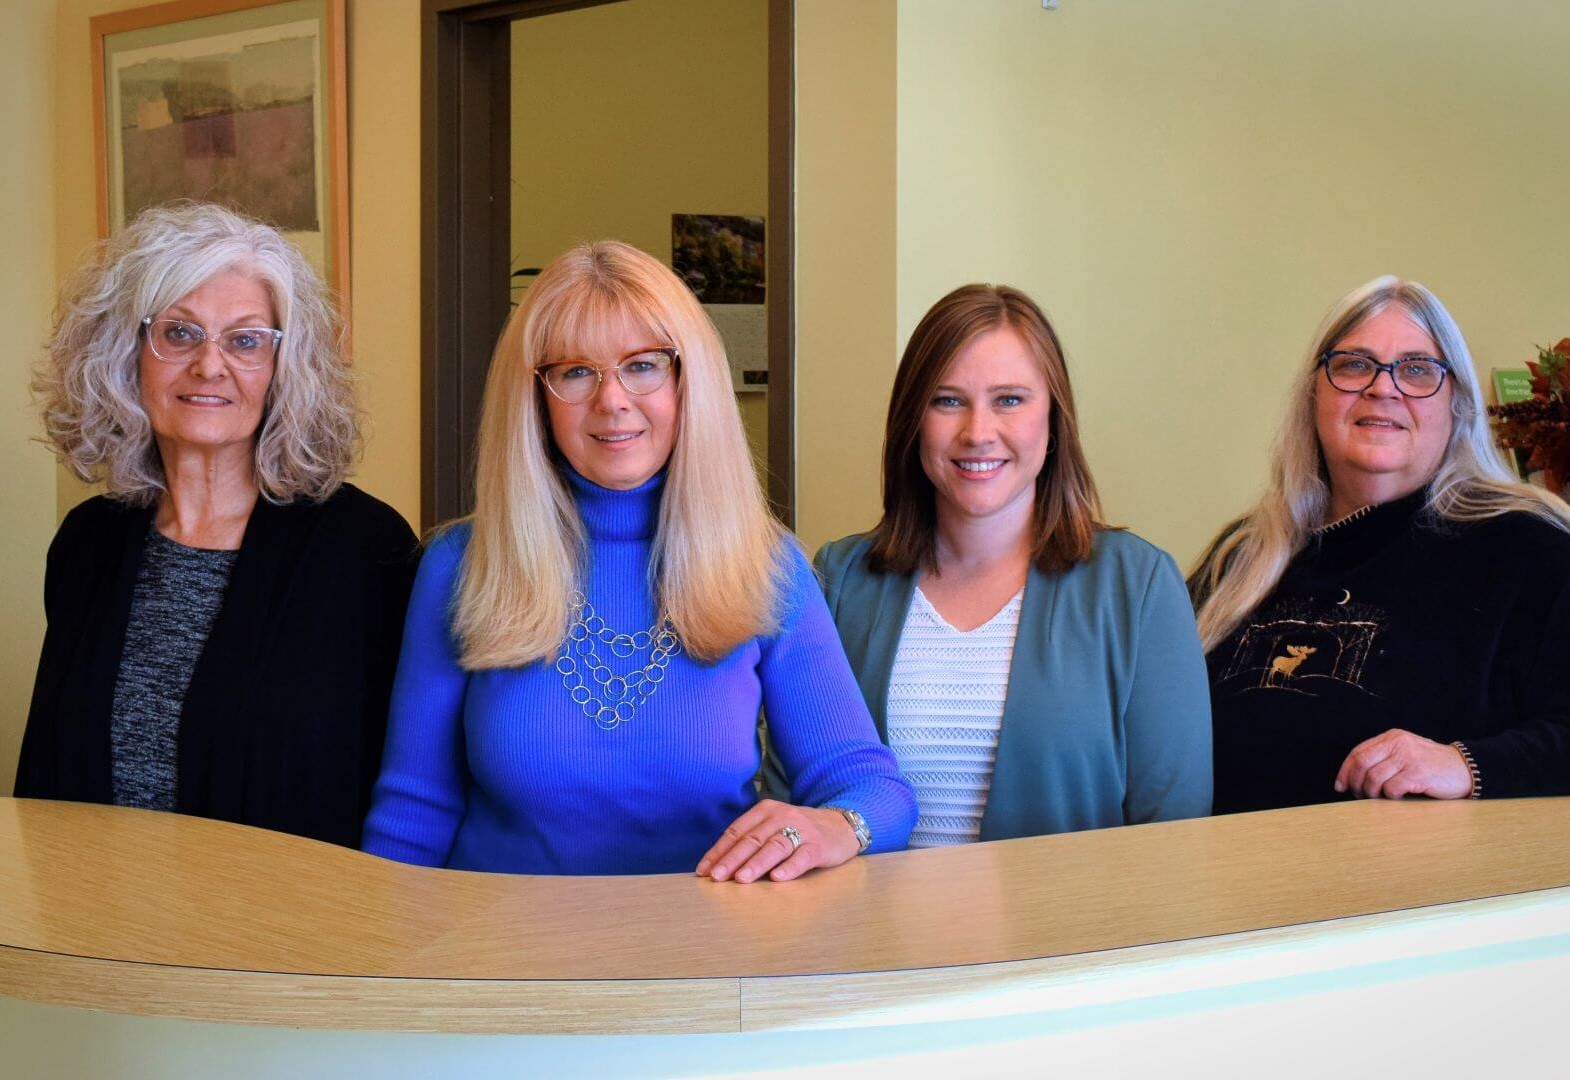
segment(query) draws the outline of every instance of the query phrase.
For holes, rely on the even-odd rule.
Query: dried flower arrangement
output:
[[[1543,470],[1546,487],[1562,493],[1570,482],[1570,338],[1563,338],[1551,348],[1538,347],[1538,360],[1527,364],[1531,372],[1533,396],[1527,400],[1489,407],[1497,440],[1505,448],[1529,451],[1528,468]]]

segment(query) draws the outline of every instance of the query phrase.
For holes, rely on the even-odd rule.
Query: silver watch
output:
[[[858,855],[865,852],[869,847],[872,841],[871,831],[862,815],[858,812],[848,808],[836,806],[829,806],[823,808],[836,810],[840,812],[851,826],[858,841]]]

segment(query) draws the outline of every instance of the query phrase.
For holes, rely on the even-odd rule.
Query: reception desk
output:
[[[749,1068],[895,1065],[911,1053],[975,1063],[1007,1050],[1043,1063],[1181,1064],[1213,1075],[1219,1038],[1230,1054],[1271,1054],[1280,1073],[1352,1038],[1376,1008],[1383,1018],[1368,1053],[1410,1051],[1383,1023],[1422,1014],[1425,1046],[1449,1071],[1499,1052],[1500,1024],[1523,1046],[1540,1021],[1546,1046],[1570,972],[1570,799],[1487,802],[1360,802],[869,857],[792,883],[720,884],[686,875],[609,878],[511,877],[410,867],[324,844],[219,822],[101,806],[0,798],[0,1043],[46,1066],[105,1039],[168,1059],[148,1070],[176,1074],[187,1042],[280,1062],[372,1061],[383,1076],[419,1073],[423,1045],[450,1074],[467,1053],[473,1071],[597,1062],[626,1071],[744,1071]],[[1493,1025],[1486,1039],[1466,1035],[1480,1018]]]

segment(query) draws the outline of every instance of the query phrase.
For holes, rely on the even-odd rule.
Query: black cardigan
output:
[[[396,510],[346,484],[322,504],[302,499],[281,506],[258,499],[233,566],[223,603],[194,671],[179,719],[177,811],[356,846],[380,763],[390,691],[416,558],[417,539]],[[104,803],[111,802],[110,714],[133,590],[153,512],[97,496],[70,511],[50,545],[45,582],[46,632],[18,767],[15,795]]]

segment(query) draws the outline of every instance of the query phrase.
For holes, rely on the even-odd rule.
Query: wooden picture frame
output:
[[[345,0],[173,0],[90,19],[99,236],[110,237],[143,207],[186,197],[216,201],[276,225],[295,242],[337,295],[346,317],[350,292]]]

